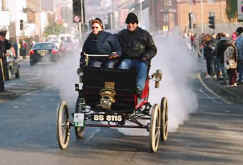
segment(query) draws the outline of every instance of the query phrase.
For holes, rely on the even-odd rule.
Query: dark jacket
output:
[[[224,53],[228,46],[229,46],[230,44],[231,46],[233,41],[229,39],[225,38],[221,38],[217,43],[216,48],[216,55],[218,59],[219,59],[221,64],[225,63],[224,62]]]
[[[213,44],[212,41],[208,41],[210,42],[206,42],[204,46],[204,58],[207,60],[212,60],[214,55],[215,55],[214,50],[214,48],[212,44]]]
[[[94,33],[90,33],[85,42],[83,46],[82,52],[84,52],[88,54],[106,54],[110,55],[112,52],[116,52],[119,55],[121,55],[121,48],[118,40],[115,35],[113,35],[110,33],[102,31],[97,35],[92,34]]]
[[[9,41],[5,39],[4,41],[0,41],[0,61],[1,59],[0,68],[0,91],[3,91],[4,89],[4,76],[6,79],[7,69],[7,62],[5,54],[8,48],[9,50],[11,46],[11,45]],[[4,74],[4,75],[2,74],[3,72]]]
[[[241,35],[237,37],[237,39],[235,43],[236,46],[238,50],[238,58],[239,62],[243,63],[243,33],[241,33]]]
[[[126,58],[143,60],[146,62],[150,62],[151,59],[156,55],[157,51],[157,49],[155,45],[151,35],[146,31],[138,27],[134,32],[131,32],[126,29],[118,33],[118,36],[119,40],[122,50],[122,58]]]
[[[6,39],[4,41],[0,41],[0,48],[4,53],[2,54],[5,54],[7,50],[11,48],[11,46],[10,42]]]

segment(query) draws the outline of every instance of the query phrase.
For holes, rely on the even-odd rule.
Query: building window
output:
[[[209,14],[209,16],[215,16],[215,12],[210,11]]]
[[[163,20],[164,24],[167,24],[169,22],[169,18],[168,14],[164,14],[163,16]]]
[[[168,0],[162,0],[162,1],[164,8],[168,8]]]
[[[208,3],[216,3],[216,0],[208,0]]]
[[[163,3],[164,8],[167,8],[173,5],[172,0],[162,0],[162,5]]]
[[[172,6],[172,0],[168,0],[168,6]]]

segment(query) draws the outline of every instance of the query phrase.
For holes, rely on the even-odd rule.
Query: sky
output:
[[[92,16],[97,17],[99,17],[105,14],[106,13],[111,12],[111,0],[87,0],[85,1],[86,11],[86,18],[88,19],[92,17]]]
[[[94,17],[99,17],[104,18],[104,16],[108,13],[112,11],[112,0],[84,0],[85,4],[86,19],[88,19]],[[72,0],[64,0],[60,3],[66,3],[70,5],[72,5]]]

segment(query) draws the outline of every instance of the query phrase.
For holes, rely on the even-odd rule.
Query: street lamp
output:
[[[140,14],[141,26],[143,26],[143,8],[142,4],[144,0],[140,0]]]
[[[205,32],[204,31],[203,17],[204,13],[203,4],[203,0],[200,0],[200,4],[201,16],[201,33]]]

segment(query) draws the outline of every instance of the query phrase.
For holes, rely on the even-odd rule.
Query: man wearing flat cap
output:
[[[4,81],[6,78],[7,73],[6,75],[6,73],[7,63],[5,54],[6,54],[7,49],[10,49],[11,48],[11,44],[9,42],[5,37],[7,32],[6,28],[2,27],[4,28],[0,28],[0,92],[4,91]]]
[[[150,64],[151,59],[156,55],[157,51],[157,49],[155,45],[151,35],[147,31],[143,29],[138,26],[138,20],[137,16],[133,13],[129,13],[126,19],[127,28],[123,30],[118,33],[118,36],[122,51],[122,59],[121,63],[119,67],[121,69],[128,69],[135,68],[137,73],[137,92],[138,96],[140,96],[144,88],[146,79],[147,77],[148,68]]]

